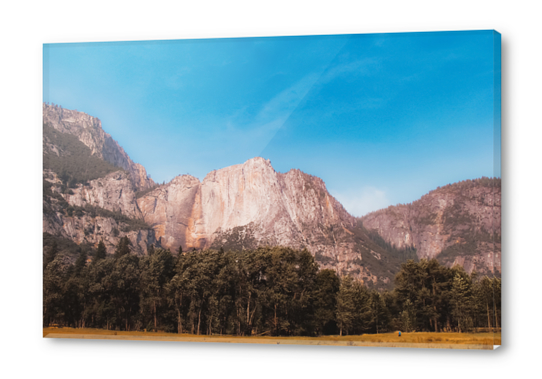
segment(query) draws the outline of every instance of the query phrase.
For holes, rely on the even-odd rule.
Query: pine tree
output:
[[[139,311],[140,295],[140,290],[139,285],[140,279],[139,258],[133,254],[126,254],[121,257],[114,260],[114,265],[111,270],[104,279],[109,297],[114,309],[113,327],[119,328],[122,330],[130,330],[133,324],[134,318]]]
[[[493,301],[494,309],[494,315],[495,327],[499,329],[501,314],[501,279],[496,277],[492,279],[492,283],[494,298],[494,303]]]
[[[158,327],[158,317],[163,313],[160,308],[167,304],[166,293],[165,289],[172,278],[174,274],[174,261],[170,251],[161,249],[156,249],[155,253],[149,257],[145,257],[141,262],[141,289],[142,287],[141,301],[143,308],[143,313],[152,315],[152,321],[148,324],[156,330]]]
[[[472,298],[472,292],[470,283],[465,277],[458,272],[453,278],[451,295],[453,308],[452,313],[457,322],[459,332],[464,331],[468,328],[469,314],[471,308]]]
[[[63,287],[65,278],[64,274],[65,268],[60,259],[55,259],[46,266],[43,277],[43,306],[44,326],[47,326],[51,323],[60,323],[64,320],[63,301]]]
[[[49,263],[50,263],[54,260],[57,255],[59,251],[56,241],[53,241],[53,242],[50,248],[46,254],[43,261],[43,268],[45,269]]]
[[[125,236],[120,239],[115,251],[114,257],[117,259],[121,257],[130,253],[130,251],[129,246],[130,242],[127,236]]]
[[[413,331],[415,330],[416,320],[416,312],[412,303],[409,299],[407,299],[404,304],[404,308],[402,312],[400,313],[401,319],[402,324],[405,331],[406,332]]]
[[[482,310],[486,317],[484,317],[487,323],[487,327],[491,328],[495,325],[495,321],[493,312],[494,304],[494,299],[493,280],[485,276],[477,283],[476,290],[476,294],[478,307]]]
[[[106,249],[103,240],[99,242],[95,256],[92,263],[94,264],[98,262],[99,260],[107,258],[106,257]]]
[[[340,335],[343,336],[343,331],[348,334],[349,329],[351,329],[354,323],[355,315],[355,306],[354,297],[355,297],[352,278],[349,276],[345,276],[341,281],[338,295],[337,300],[337,321],[340,331]]]
[[[381,332],[386,327],[388,320],[388,311],[385,303],[383,298],[379,292],[375,290],[370,293],[369,301],[370,313],[370,319],[371,329],[377,333]]]
[[[314,313],[314,317],[318,334],[336,334],[337,328],[336,319],[335,315],[337,306],[337,296],[340,286],[340,280],[335,271],[328,269],[323,269],[317,273],[316,280],[316,289],[314,295],[314,305],[315,309]]]
[[[75,278],[76,277],[80,276],[86,264],[87,256],[86,252],[82,251],[80,247],[79,249],[79,255],[75,263],[74,274]]]

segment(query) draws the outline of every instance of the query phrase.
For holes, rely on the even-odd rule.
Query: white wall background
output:
[[[542,124],[539,118],[542,58],[539,25],[540,13],[534,1],[463,0],[447,1],[416,0],[332,1],[159,1],[50,1],[5,2],[0,7],[0,131],[1,176],[0,219],[1,226],[0,255],[0,377],[83,378],[112,377],[255,377],[259,378],[294,377],[379,377],[409,378],[434,376],[441,378],[538,376],[541,356],[538,351],[538,322],[541,311],[540,301],[541,245],[537,238],[541,231],[540,176]],[[457,30],[466,29],[496,29],[503,35],[503,211],[504,347],[496,351],[448,351],[363,348],[310,347],[108,341],[48,340],[41,337],[41,44],[45,42],[65,42],[246,36]]]

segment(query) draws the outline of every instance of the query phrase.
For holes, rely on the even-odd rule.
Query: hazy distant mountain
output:
[[[501,269],[501,179],[482,178],[474,180],[468,180],[445,186],[430,192],[411,204],[392,206],[369,214],[361,218],[363,224],[367,229],[376,230],[385,241],[399,248],[415,246],[419,258],[436,258],[447,265],[460,264],[469,272],[473,270],[486,274],[493,273],[500,275]]]

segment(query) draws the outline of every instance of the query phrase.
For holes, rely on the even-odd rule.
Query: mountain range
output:
[[[473,270],[485,274],[500,275],[500,179],[483,178],[451,184],[432,191],[411,204],[392,206],[358,218],[354,217],[328,192],[322,179],[294,169],[284,173],[276,172],[269,161],[258,156],[243,163],[209,172],[202,181],[190,175],[182,175],[161,186],[153,182],[142,165],[134,163],[118,143],[102,129],[100,120],[87,114],[55,105],[43,104],[43,152],[44,156],[43,185],[43,229],[45,246],[54,240],[61,244],[69,256],[78,248],[93,249],[103,240],[109,253],[113,252],[121,237],[128,236],[133,253],[146,254],[150,244],[173,251],[200,249],[252,249],[264,245],[280,245],[309,250],[321,267],[335,270],[342,275],[352,275],[371,287],[388,288],[401,264],[408,259],[436,258],[447,265],[461,264],[469,273]]]

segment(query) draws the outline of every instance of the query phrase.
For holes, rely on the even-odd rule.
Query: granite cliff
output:
[[[102,240],[105,244],[108,252],[112,254],[121,237],[127,236],[131,243],[131,249],[138,254],[146,254],[148,245],[157,243],[154,230],[145,224],[140,211],[137,207],[135,194],[127,173],[123,171],[116,171],[103,178],[92,180],[85,184],[79,184],[70,189],[52,170],[44,170],[44,191],[43,232],[58,237],[68,239],[79,245],[83,244],[95,247]]]
[[[385,241],[398,248],[412,246],[416,249],[418,258],[435,258],[448,265],[460,264],[469,272],[475,270],[480,273],[501,275],[501,186],[500,179],[481,178],[481,179],[464,181],[445,186],[430,192],[411,204],[392,206],[369,214],[361,218],[364,227],[377,232]]]
[[[154,227],[164,246],[177,249],[180,244],[185,248],[207,248],[214,246],[235,244],[239,248],[252,248],[262,244],[273,245],[286,245],[299,248],[305,246],[316,247],[313,242],[325,234],[325,229],[334,226],[352,228],[356,220],[328,193],[322,180],[297,170],[291,170],[284,174],[276,172],[269,161],[258,157],[241,164],[210,172],[202,182],[195,178],[187,175],[177,177],[165,186],[159,188],[138,199],[138,204],[143,214],[145,221]]]

